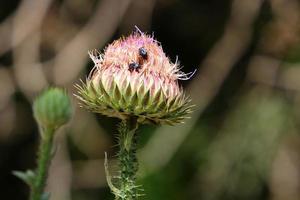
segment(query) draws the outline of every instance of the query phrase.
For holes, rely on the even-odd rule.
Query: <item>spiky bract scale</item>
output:
[[[89,52],[90,56],[96,65],[85,82],[81,86],[77,85],[79,95],[77,96],[85,107],[94,112],[100,113],[104,115],[126,119],[133,116],[138,118],[138,123],[170,124],[174,124],[182,121],[191,110],[190,101],[184,94],[178,83],[179,78],[186,75],[180,71],[177,63],[171,63],[156,40],[142,33],[134,33],[128,37],[117,40],[107,47],[103,55],[100,54],[96,51]],[[135,62],[141,66],[135,70],[129,69],[129,63]],[[147,50],[147,57],[142,57],[139,53],[140,48]]]

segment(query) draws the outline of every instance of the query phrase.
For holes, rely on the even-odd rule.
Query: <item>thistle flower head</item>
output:
[[[172,63],[163,51],[162,47],[154,38],[139,31],[134,33],[127,37],[115,41],[106,48],[102,55],[96,50],[89,51],[89,55],[95,64],[86,81],[82,86],[78,85],[77,86],[80,95],[76,95],[81,101],[85,107],[94,112],[100,113],[112,117],[117,117],[123,119],[134,116],[141,123],[170,124],[181,122],[190,111],[189,98],[185,96],[182,89],[178,84],[178,79],[188,79],[190,74],[186,74],[180,71],[179,64],[176,62]]]

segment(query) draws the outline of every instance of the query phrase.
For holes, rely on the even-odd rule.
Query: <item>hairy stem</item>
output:
[[[32,186],[31,188],[31,192],[30,199],[33,200],[41,200],[46,183],[47,176],[48,172],[48,170],[52,156],[53,136],[54,130],[52,129],[47,129],[43,132],[42,136],[43,134],[39,148],[38,157],[38,164],[36,172],[36,176]]]
[[[120,186],[119,184],[120,195],[117,196],[116,199],[125,200],[136,200],[138,196],[136,181],[136,174],[138,170],[138,164],[136,154],[137,145],[136,136],[135,132],[138,126],[138,124],[135,118],[133,118],[126,120],[122,121],[119,127],[119,141],[120,149],[118,154],[120,171]]]

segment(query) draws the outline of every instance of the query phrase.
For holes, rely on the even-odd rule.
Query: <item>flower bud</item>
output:
[[[79,95],[75,95],[81,100],[83,106],[90,110],[107,116],[125,119],[129,117],[136,117],[140,123],[169,124],[173,124],[182,121],[191,110],[189,105],[190,99],[186,97],[182,89],[178,83],[178,79],[188,79],[186,74],[180,71],[178,63],[172,63],[166,55],[158,42],[151,37],[141,32],[131,34],[128,38],[122,38],[115,41],[106,48],[103,55],[96,50],[88,52],[95,65],[86,81],[82,86],[76,85]]]
[[[43,128],[48,129],[56,129],[68,122],[71,117],[72,111],[71,103],[69,97],[64,90],[57,88],[52,88],[45,90],[42,94],[37,97],[33,104],[33,108],[34,116],[39,125]]]

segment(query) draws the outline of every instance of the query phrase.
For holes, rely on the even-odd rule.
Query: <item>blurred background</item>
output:
[[[96,48],[101,50],[113,40],[131,33],[136,25],[143,31],[153,35],[161,43],[167,55],[175,62],[177,54],[185,72],[198,70],[192,79],[180,82],[191,96],[196,107],[194,112],[186,123],[172,127],[167,126],[157,127],[145,125],[140,128],[138,133],[140,142],[139,157],[140,161],[139,182],[144,185],[144,199],[154,200],[270,200],[300,200],[300,39],[300,0],[113,0],[1,0],[0,5],[0,187],[1,199],[20,200],[28,198],[28,186],[11,174],[11,170],[22,170],[34,168],[39,137],[37,126],[32,116],[31,104],[35,96],[46,87],[56,85],[66,87],[71,97],[76,92],[73,85],[86,77],[93,65],[87,54],[88,50]],[[71,122],[56,135],[56,154],[52,163],[47,188],[51,193],[51,200],[98,200],[114,199],[107,186],[103,168],[104,151],[108,152],[110,159],[110,171],[116,170],[114,156],[117,150],[115,137],[117,133],[115,126],[118,120],[96,115],[78,107],[76,99],[73,99],[75,114]]]

